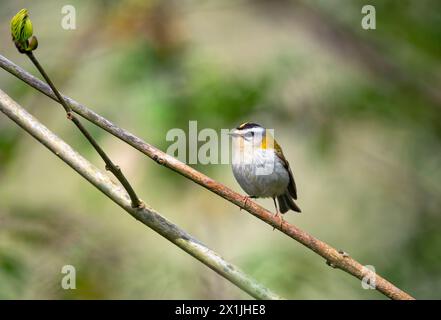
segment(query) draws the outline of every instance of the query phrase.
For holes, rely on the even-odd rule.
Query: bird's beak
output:
[[[237,129],[234,129],[227,134],[233,137],[237,137],[241,135],[238,131]]]

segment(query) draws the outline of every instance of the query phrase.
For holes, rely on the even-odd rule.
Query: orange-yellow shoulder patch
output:
[[[265,150],[268,148],[272,149],[276,147],[276,143],[274,139],[270,133],[267,133],[267,130],[265,130],[263,135],[262,138],[261,144],[260,148]]]
[[[262,138],[261,144],[260,147],[265,150],[268,149],[273,149],[275,150],[277,154],[283,154],[282,150],[280,146],[269,132],[268,134],[266,129],[264,135]]]

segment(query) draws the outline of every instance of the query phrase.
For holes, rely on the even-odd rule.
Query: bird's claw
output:
[[[244,200],[243,207],[240,207],[240,211],[247,206],[249,200],[251,199],[255,199],[258,197],[256,196],[244,196]]]
[[[282,229],[282,227],[284,220],[283,216],[280,214],[281,213],[277,211],[274,216],[275,216],[275,217],[280,219],[280,229]],[[273,226],[273,231],[275,230],[275,226]]]
[[[248,206],[247,205],[248,200],[249,202],[250,197],[248,196],[244,196],[244,200],[243,207],[240,207],[240,212],[243,208],[244,207]]]

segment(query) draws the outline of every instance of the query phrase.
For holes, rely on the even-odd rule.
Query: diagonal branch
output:
[[[258,299],[282,299],[277,295],[268,289],[211,250],[199,241],[146,205],[139,208],[133,208],[130,199],[125,191],[120,185],[116,184],[103,172],[99,170],[48,129],[2,91],[0,89],[0,110],[55,154],[63,161],[136,219],[152,229],[179,247],[252,296]]]
[[[392,299],[414,299],[410,295],[398,288],[378,274],[374,274],[367,268],[349,256],[293,225],[276,217],[269,211],[252,201],[245,201],[243,196],[165,153],[125,130],[117,126],[93,111],[70,98],[64,96],[65,100],[76,113],[134,147],[158,163],[180,174],[242,208],[292,238],[299,242],[325,259],[328,265],[342,270],[360,279],[368,278],[376,281],[375,289]],[[7,59],[0,55],[0,66],[23,81],[56,101],[57,99],[47,85]]]
[[[114,175],[123,186],[127,192],[130,197],[132,203],[132,207],[136,208],[142,206],[142,201],[140,200],[130,184],[127,179],[122,172],[119,166],[115,165],[96,141],[92,136],[82,124],[78,118],[74,115],[70,107],[63,98],[41,65],[38,60],[35,56],[31,50],[30,52],[26,52],[26,54],[44,78],[59,102],[64,109],[67,115],[67,118],[72,121],[89,142],[101,157],[105,163],[105,168],[114,174]]]

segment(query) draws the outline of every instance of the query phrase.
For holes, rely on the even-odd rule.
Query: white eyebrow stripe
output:
[[[242,134],[246,134],[252,131],[253,128],[250,128],[246,129],[242,129],[238,131]]]

